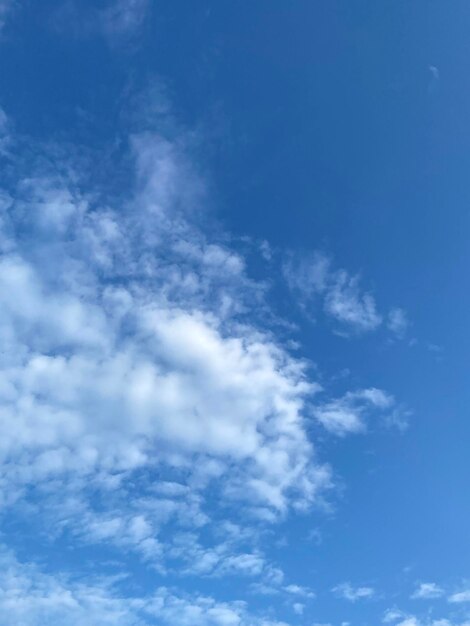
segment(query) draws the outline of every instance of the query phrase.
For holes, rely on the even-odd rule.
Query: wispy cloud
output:
[[[12,13],[18,6],[17,0],[0,0],[0,31],[4,27],[8,19]]]
[[[433,618],[428,614],[422,617],[394,608],[386,611],[382,620],[383,623],[389,624],[393,624],[396,626],[469,626],[470,623],[467,620],[463,621],[445,618]]]
[[[336,274],[325,296],[325,309],[326,313],[339,322],[353,329],[358,332],[365,332],[372,331],[379,327],[382,322],[382,318],[377,311],[375,300],[371,294],[367,293],[361,293],[359,286],[359,278],[356,276],[350,276],[345,270],[340,270]]]
[[[375,388],[370,388],[346,393],[343,397],[331,400],[323,404],[316,405],[313,410],[313,415],[321,424],[325,429],[338,436],[344,436],[351,433],[358,433],[363,432],[367,429],[366,418],[374,409],[382,411],[389,409],[394,405],[394,398],[390,395],[379,389]]]
[[[151,6],[150,0],[109,0],[100,7],[89,7],[84,5],[76,0],[66,0],[60,4],[51,17],[51,24],[58,31],[68,35],[72,34],[77,37],[86,37],[97,34],[105,37],[110,45],[127,42],[139,33],[149,13]]]
[[[9,622],[26,626],[41,626],[46,622],[52,626],[61,626],[68,624],[75,626],[148,626],[156,623],[170,625],[178,624],[185,626],[288,626],[285,622],[272,621],[268,617],[250,613],[244,602],[217,602],[213,597],[194,594],[177,594],[165,588],[159,588],[151,594],[142,596],[124,595],[118,589],[119,579],[103,578],[85,582],[65,576],[56,577],[44,573],[35,566],[20,563],[11,553],[2,548],[0,552],[0,611],[3,616],[8,615]]]
[[[114,0],[101,12],[101,17],[104,29],[111,36],[120,36],[124,34],[134,33],[142,26],[149,9],[149,0]]]
[[[470,589],[464,589],[462,590],[454,593],[449,596],[448,601],[452,603],[466,603],[470,602]]]
[[[396,335],[397,338],[402,339],[405,335],[408,328],[409,324],[406,313],[403,309],[399,308],[394,308],[389,312],[387,322],[387,326],[392,333]]]
[[[334,268],[332,259],[317,251],[311,256],[301,257],[292,254],[284,264],[283,269],[284,276],[289,286],[298,299],[303,310],[309,315],[314,316],[320,302],[324,312],[337,326],[337,330],[344,334],[353,333],[360,334],[374,331],[380,327],[384,320],[384,316],[379,313],[374,296],[370,293],[362,289],[359,275],[351,274],[347,270]],[[388,315],[387,327],[397,336],[403,336],[407,325],[406,313],[402,309],[394,308]]]

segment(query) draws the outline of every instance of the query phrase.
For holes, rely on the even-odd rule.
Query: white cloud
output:
[[[131,138],[135,188],[118,199],[108,198],[69,163],[47,169],[55,154],[41,154],[41,166],[18,164],[20,184],[9,190],[12,199],[1,206],[0,232],[4,253],[0,260],[0,430],[0,513],[24,522],[25,532],[54,542],[58,538],[77,549],[96,545],[116,560],[131,561],[159,576],[206,578],[244,577],[252,590],[257,585],[283,595],[291,607],[306,603],[314,593],[297,585],[285,585],[283,571],[267,556],[256,528],[278,520],[289,511],[320,503],[324,490],[331,485],[331,470],[319,461],[303,423],[319,385],[307,377],[306,363],[292,356],[260,322],[257,313],[265,305],[264,288],[248,278],[243,257],[228,246],[226,236],[208,238],[199,224],[205,189],[185,154],[184,142],[171,142],[152,132]],[[161,590],[153,597],[124,598],[89,581],[80,585],[61,577],[50,579],[28,570],[41,588],[17,593],[11,619],[22,626],[98,623],[126,626],[151,623],[205,625],[278,626],[274,619],[253,617],[243,605]]]
[[[308,257],[301,258],[291,255],[283,266],[283,273],[289,287],[297,297],[302,308],[309,315],[314,315],[317,303],[322,303],[324,311],[330,319],[336,323],[338,331],[342,334],[347,334],[351,332],[359,334],[374,331],[382,325],[383,317],[378,311],[374,296],[361,288],[359,276],[351,274],[343,269],[335,269],[331,259],[319,251]],[[399,308],[393,308],[388,315],[387,328],[397,336],[404,336],[408,323],[405,311]]]
[[[406,333],[409,324],[406,313],[403,309],[399,308],[395,308],[390,311],[388,315],[387,326],[391,332],[395,334],[397,338],[403,338]]]
[[[165,588],[160,588],[150,595],[140,596],[124,596],[118,592],[116,580],[97,579],[86,583],[63,575],[55,576],[43,573],[35,566],[18,562],[11,553],[2,548],[0,552],[0,626],[8,626],[13,623],[19,626],[42,626],[46,623],[52,626],[148,626],[156,623],[186,626],[288,626],[283,622],[272,621],[267,617],[250,614],[244,602],[218,602],[210,597],[199,595],[179,595]]]
[[[393,397],[381,390],[376,388],[371,388],[347,393],[342,397],[322,404],[316,405],[313,410],[313,415],[322,425],[326,429],[332,433],[339,436],[344,436],[347,434],[364,432],[367,427],[365,419],[368,414],[373,410],[386,410],[393,406],[394,402]]]
[[[388,624],[393,624],[396,626],[469,626],[468,621],[462,622],[458,622],[444,618],[433,619],[427,615],[423,618],[421,618],[415,615],[409,614],[395,608],[396,609],[390,609],[386,611],[382,621]]]
[[[414,592],[411,597],[414,599],[432,599],[437,598],[442,596],[444,592],[442,588],[435,583],[420,583],[418,587]]]
[[[326,312],[339,322],[346,325],[358,332],[374,331],[382,322],[382,318],[377,311],[375,301],[372,295],[365,293],[361,293],[359,286],[359,279],[355,276],[349,276],[343,269],[335,274],[335,276],[331,286],[326,295],[325,300],[325,308]]]
[[[357,587],[353,587],[349,582],[345,582],[336,586],[331,590],[338,596],[352,602],[356,602],[358,600],[372,598],[375,594],[375,590],[371,587],[363,586]]]
[[[287,260],[283,267],[284,276],[290,288],[296,292],[301,298],[304,303],[310,301],[327,290],[330,279],[331,271],[331,260],[320,252],[316,252],[310,257],[300,259],[292,256]]]
[[[382,621],[385,623],[391,623],[399,620],[406,616],[405,615],[401,610],[395,609],[388,609],[385,613]]]
[[[305,605],[301,603],[295,602],[292,606],[294,613],[296,613],[298,615],[303,615],[305,607]]]
[[[290,594],[312,599],[315,598],[315,593],[309,589],[295,584],[290,584],[286,586],[285,585],[284,590]]]
[[[465,603],[470,602],[470,589],[467,589],[451,594],[448,599],[450,603]]]
[[[4,214],[4,236],[15,231],[17,215],[23,220],[24,237],[10,237],[11,252],[0,260],[1,305],[0,332],[6,348],[3,359],[3,381],[1,390],[3,435],[0,451],[4,458],[29,458],[21,473],[30,477],[73,469],[88,472],[97,468],[128,470],[168,460],[169,452],[191,459],[192,455],[209,455],[221,462],[220,472],[233,465],[225,491],[231,497],[248,497],[255,504],[283,511],[289,502],[310,502],[328,479],[328,470],[313,463],[313,450],[303,430],[302,415],[306,398],[317,388],[306,380],[302,363],[293,359],[269,336],[235,315],[242,312],[245,297],[257,296],[256,288],[245,278],[243,259],[219,244],[206,242],[204,236],[184,218],[185,203],[191,199],[191,178],[177,168],[183,158],[166,140],[149,135],[134,139],[139,189],[125,212],[91,206],[69,182],[31,177],[22,187],[19,201]],[[175,210],[184,202],[183,212]]]
[[[186,156],[184,139],[170,141],[155,132],[142,132],[129,140],[135,187],[116,198],[93,186],[82,171],[62,162],[57,169],[54,154],[40,154],[41,165],[18,163],[18,186],[4,191],[10,200],[0,204],[0,236],[5,254],[0,258],[0,431],[0,512],[14,514],[33,530],[54,538],[65,535],[74,546],[100,545],[124,558],[136,555],[145,567],[177,576],[245,576],[267,589],[294,596],[289,599],[299,606],[314,593],[298,585],[285,585],[283,572],[267,558],[252,527],[275,521],[293,509],[303,509],[320,502],[324,490],[331,485],[331,470],[318,460],[304,424],[320,385],[308,378],[306,363],[292,355],[259,320],[258,311],[266,307],[263,287],[248,278],[243,257],[231,249],[223,235],[208,238],[200,220],[206,189]],[[123,598],[107,587],[45,576],[33,568],[12,564],[20,583],[12,591],[0,573],[0,605],[17,624],[118,624],[122,626],[146,624],[148,616],[163,624],[226,626],[281,626],[281,622],[251,616],[243,603],[223,603],[197,595],[188,597],[163,588],[151,597]],[[393,400],[382,391],[372,388],[348,393],[343,398],[315,407],[315,417],[338,435],[357,429],[352,414],[362,426],[370,408],[386,409]],[[355,588],[340,585],[344,597],[363,598],[374,593],[369,587]],[[228,520],[234,514],[241,527]]]

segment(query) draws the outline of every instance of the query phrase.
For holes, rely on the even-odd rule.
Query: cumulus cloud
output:
[[[469,626],[469,622],[467,621],[462,622],[448,619],[449,618],[443,618],[433,619],[432,617],[426,616],[422,618],[402,611],[397,609],[390,609],[386,611],[382,621],[387,624],[393,624],[396,626]]]
[[[296,595],[306,598],[315,598],[315,593],[309,589],[295,584],[290,584],[284,587],[284,588],[289,594]]]
[[[22,182],[18,200],[3,213],[3,236],[11,250],[0,259],[1,305],[0,331],[6,349],[3,358],[1,458],[29,460],[21,474],[29,477],[71,470],[130,470],[170,460],[170,454],[179,455],[179,463],[191,463],[194,455],[207,455],[219,460],[222,473],[232,466],[225,491],[233,497],[248,496],[253,501],[282,511],[289,501],[311,501],[328,478],[326,469],[313,463],[313,450],[304,432],[301,415],[306,398],[316,388],[305,377],[303,364],[291,358],[274,340],[237,314],[242,311],[247,296],[257,298],[256,288],[245,277],[243,259],[220,244],[208,242],[177,208],[191,197],[191,178],[179,170],[174,147],[158,136],[133,138],[139,188],[124,210],[92,206],[70,182],[32,176]]]
[[[420,583],[417,589],[413,593],[411,597],[414,599],[432,599],[440,597],[444,594],[444,590],[435,583]]]
[[[230,246],[228,237],[216,227],[210,236],[204,211],[206,187],[191,160],[184,137],[169,138],[150,126],[128,137],[124,166],[130,187],[113,196],[95,182],[79,164],[85,157],[65,156],[60,147],[37,146],[25,156],[0,153],[15,174],[6,181],[0,197],[0,339],[2,347],[0,358],[0,513],[13,514],[33,534],[66,541],[76,547],[99,545],[117,558],[132,558],[161,575],[212,577],[242,576],[285,596],[297,612],[313,592],[295,583],[285,585],[283,571],[264,554],[256,527],[276,521],[293,510],[303,510],[319,502],[331,482],[331,469],[318,459],[304,422],[310,414],[336,435],[362,430],[370,408],[385,410],[394,400],[384,392],[373,388],[346,393],[340,400],[312,404],[321,386],[308,375],[307,363],[291,354],[259,314],[266,309],[265,286],[249,278],[244,257]],[[164,624],[278,626],[282,623],[252,616],[243,603],[222,603],[198,595],[186,596],[162,589],[152,596],[124,598],[109,587],[47,577],[31,566],[21,566],[4,554],[20,584],[12,590],[0,573],[0,607],[12,607],[8,614],[27,626],[45,623],[138,625],[152,619]],[[368,588],[346,588],[342,593],[364,598]]]
[[[470,602],[470,589],[465,589],[458,592],[451,594],[448,599],[450,603],[465,603]]]
[[[358,600],[372,598],[375,594],[375,590],[371,587],[365,586],[355,587],[348,582],[346,582],[338,585],[331,590],[338,596],[345,599],[351,602],[355,602]]]
[[[98,546],[117,559],[131,559],[160,576],[220,578],[241,577],[282,594],[300,607],[313,593],[298,584],[286,585],[283,572],[264,552],[257,527],[276,521],[293,509],[304,509],[318,502],[331,482],[330,468],[319,461],[303,422],[319,385],[308,377],[306,363],[290,354],[258,314],[265,305],[265,287],[248,278],[244,258],[232,249],[225,234],[209,236],[204,227],[205,186],[187,153],[184,138],[170,140],[149,128],[129,137],[126,159],[131,187],[117,198],[92,183],[72,155],[65,157],[59,147],[35,146],[39,160],[1,155],[17,173],[5,185],[0,206],[0,340],[2,344],[0,394],[0,514],[15,516],[29,533],[78,548]],[[126,598],[97,586],[71,583],[60,577],[52,580],[28,570],[40,583],[6,594],[26,626],[40,624],[146,624],[147,613],[160,623],[268,626],[277,622],[250,616],[247,606],[160,590],[155,598]]]

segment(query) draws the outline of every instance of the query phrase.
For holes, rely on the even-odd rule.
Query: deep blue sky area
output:
[[[137,206],[128,200],[135,180],[129,146],[151,117],[155,136],[182,151],[203,184],[206,216],[185,231],[172,215],[166,240],[176,247],[160,252],[158,236],[142,258],[160,254],[155,265],[167,268],[183,239],[205,250],[211,236],[241,258],[247,275],[235,286],[226,268],[216,276],[196,265],[190,274],[210,283],[205,299],[175,294],[157,271],[149,282],[126,248],[115,274],[103,264],[77,292],[82,303],[97,286],[125,286],[147,306],[163,293],[166,306],[192,316],[208,308],[224,333],[241,333],[214,304],[224,279],[227,300],[239,302],[244,324],[254,328],[261,317],[274,343],[308,363],[307,372],[323,389],[305,405],[301,427],[315,448],[314,457],[330,465],[333,479],[325,494],[305,507],[287,504],[270,517],[260,503],[256,513],[230,499],[236,490],[220,469],[206,470],[221,483],[203,492],[209,523],[169,522],[157,537],[176,563],[180,533],[195,534],[206,551],[190,558],[196,563],[221,552],[223,520],[243,518],[255,534],[244,536],[237,550],[266,559],[256,578],[230,577],[234,554],[210,574],[154,563],[131,543],[128,533],[111,540],[90,514],[118,518],[94,492],[83,533],[71,524],[72,512],[57,518],[50,494],[20,498],[1,527],[5,543],[23,562],[43,564],[49,575],[84,564],[83,582],[88,584],[88,564],[96,556],[106,572],[120,557],[129,583],[126,594],[177,587],[188,603],[199,594],[211,595],[219,607],[212,617],[184,617],[165,595],[172,612],[116,618],[115,626],[179,623],[183,626],[374,626],[385,620],[398,626],[464,626],[470,623],[469,458],[470,264],[470,3],[466,0],[236,0],[106,1],[28,0],[8,14],[0,39],[0,104],[8,119],[8,132],[17,138],[4,162],[2,183],[14,197],[17,182],[38,176],[26,170],[29,163],[52,163],[56,173],[74,153],[73,166],[86,169],[74,193],[94,200],[109,194],[109,206],[93,206],[98,216],[112,209],[121,225]],[[60,236],[25,224],[28,210],[68,214],[63,195],[52,201],[50,194],[37,205],[0,209],[11,219],[19,242],[32,230],[21,258],[45,258],[73,242],[74,264],[57,263],[75,271],[77,241],[91,242],[91,226],[61,227]],[[61,348],[49,347],[36,320],[25,342],[31,353],[57,357]],[[36,614],[23,624],[81,625],[84,614]],[[152,466],[144,487],[128,468],[129,498],[143,499],[159,472]],[[99,393],[91,393],[72,410],[107,414]],[[36,544],[33,538],[39,529],[27,512],[35,508],[54,532]],[[242,461],[255,468],[264,451],[249,458],[236,451],[226,464],[235,476]],[[172,358],[187,376],[193,366],[170,347],[161,360],[171,372]],[[267,418],[256,430],[271,442],[284,436]],[[189,199],[188,179],[180,175],[170,193]],[[198,254],[176,261],[182,286],[185,272]],[[250,293],[249,279],[264,285],[263,304]],[[189,493],[198,494],[205,480],[187,475]],[[208,427],[201,409],[187,402],[185,409]],[[388,400],[372,400],[362,390],[385,390]],[[182,460],[172,466],[171,481],[182,481]],[[89,310],[109,313],[104,294]],[[329,266],[321,281],[314,282],[320,258]],[[123,469],[112,466],[108,455],[98,476]],[[218,455],[198,442],[190,454]],[[352,412],[362,426],[337,425]],[[129,13],[129,22],[112,21],[113,10]],[[189,454],[186,440],[183,453],[168,435],[171,454]],[[228,502],[218,509],[221,485],[227,486]],[[393,310],[404,316],[402,326],[392,327]],[[286,494],[305,484],[300,472]],[[76,278],[69,278],[57,296],[59,302]],[[134,247],[137,218],[126,234]],[[218,394],[210,387],[203,402],[215,402]],[[2,238],[2,259],[14,249]],[[75,355],[73,344],[65,344],[64,359]],[[166,437],[165,426],[157,426],[155,437]],[[219,617],[230,607],[239,617]],[[364,322],[369,295],[373,310]],[[270,567],[284,571],[281,582]],[[157,184],[168,180],[158,169]],[[229,603],[246,600],[248,609]],[[5,329],[14,321],[0,316]],[[256,621],[246,609],[268,621]],[[119,415],[120,399],[111,406]],[[153,438],[146,430],[139,441]],[[126,332],[139,326],[133,319]],[[112,345],[125,341],[120,333]]]

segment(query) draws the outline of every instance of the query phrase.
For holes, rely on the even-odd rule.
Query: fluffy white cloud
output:
[[[290,584],[284,588],[289,594],[296,595],[306,598],[315,598],[315,593],[309,589],[295,584]]]
[[[131,138],[134,187],[117,200],[96,189],[72,161],[57,164],[55,154],[41,153],[40,163],[17,163],[17,183],[6,188],[0,208],[0,340],[2,344],[0,395],[0,512],[23,522],[27,533],[61,539],[76,548],[98,545],[118,560],[131,559],[162,577],[245,577],[294,601],[310,597],[300,586],[284,591],[284,573],[267,557],[252,526],[273,522],[293,508],[305,508],[316,502],[331,481],[329,468],[318,461],[303,423],[318,385],[307,378],[306,363],[291,356],[260,321],[265,289],[247,277],[244,259],[230,248],[224,235],[208,237],[201,227],[205,189],[186,158],[184,147],[151,132]],[[16,604],[9,614],[19,624],[144,624],[148,623],[271,626],[277,622],[250,616],[245,606],[161,591],[153,598],[123,599],[92,584],[75,585],[38,576],[40,589],[7,591]],[[241,526],[226,520],[235,515]],[[53,592],[42,590],[47,581]]]
[[[19,519],[53,539],[60,535],[76,546],[91,544],[113,549],[123,558],[137,556],[145,567],[179,576],[245,576],[294,600],[311,598],[313,593],[298,585],[285,585],[283,572],[264,555],[257,534],[226,520],[234,515],[241,524],[271,522],[295,508],[303,509],[321,500],[322,493],[331,483],[330,468],[318,461],[304,424],[320,385],[308,378],[306,362],[292,356],[261,321],[266,308],[263,286],[248,278],[243,257],[232,250],[224,233],[208,237],[203,211],[205,188],[187,158],[183,139],[169,141],[153,131],[139,133],[130,139],[131,190],[116,197],[106,194],[60,153],[38,147],[39,163],[16,162],[17,181],[4,190],[0,204],[0,338],[2,349],[0,356],[0,510]],[[0,575],[0,588],[7,588],[2,601],[19,624],[141,624],[150,616],[164,624],[274,626],[278,623],[249,615],[245,605],[160,590],[150,598],[122,598],[111,589],[44,576],[35,570],[12,565],[19,573],[19,586],[12,589]],[[337,435],[357,430],[370,408],[386,409],[393,399],[374,388],[348,393],[341,400],[314,407],[315,417]],[[368,588],[345,589],[344,596],[366,597]]]
[[[470,602],[470,589],[464,589],[464,590],[451,594],[448,599],[450,603],[465,603]]]
[[[442,596],[444,592],[442,588],[435,583],[420,583],[418,587],[414,592],[411,597],[414,599],[432,599],[437,598]]]
[[[185,218],[186,203],[198,195],[190,190],[200,184],[179,171],[178,160],[183,160],[172,145],[155,135],[133,139],[139,188],[120,210],[91,205],[70,182],[33,177],[22,183],[18,201],[3,212],[3,238],[9,242],[9,251],[0,261],[2,363],[0,459],[20,464],[24,480],[66,471],[130,470],[159,463],[191,463],[195,455],[207,455],[219,461],[218,473],[229,473],[224,492],[231,497],[248,497],[253,503],[283,511],[288,502],[308,503],[328,480],[328,469],[314,464],[312,447],[304,434],[302,413],[306,397],[317,388],[306,380],[303,365],[240,315],[247,295],[257,297],[257,288],[246,279],[242,259],[217,243],[207,243],[201,232]]]
[[[355,602],[358,600],[372,598],[375,594],[375,590],[371,587],[364,586],[356,587],[352,586],[349,582],[345,582],[336,586],[331,590],[338,596],[347,600],[351,602]]]

